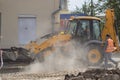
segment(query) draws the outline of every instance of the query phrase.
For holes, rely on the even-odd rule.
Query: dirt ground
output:
[[[96,67],[90,67],[91,69],[86,71],[86,70],[81,72],[81,69],[75,69],[71,71],[65,71],[55,72],[51,73],[53,72],[46,73],[48,72],[44,73],[29,73],[21,71],[21,69],[17,68],[19,69],[15,69],[12,71],[7,70],[5,71],[3,70],[4,73],[3,74],[1,69],[0,74],[1,72],[0,76],[0,80],[120,80],[120,71],[118,66],[118,69],[114,69],[116,68],[108,70],[100,69],[100,67],[98,66]],[[113,55],[113,59],[118,62],[120,62],[120,56],[118,53],[117,55]],[[120,64],[119,65],[120,67]]]

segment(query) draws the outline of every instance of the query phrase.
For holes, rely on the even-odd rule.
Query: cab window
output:
[[[90,27],[89,20],[80,20],[78,28],[78,33],[77,31],[78,36],[83,36],[81,37],[85,38],[85,40],[91,39],[90,38]]]
[[[75,35],[75,34],[77,27],[77,22],[73,21],[70,21],[69,26],[68,33],[73,34],[71,35]]]
[[[100,25],[98,20],[93,20],[93,35],[94,39],[95,39],[99,40],[100,36]]]

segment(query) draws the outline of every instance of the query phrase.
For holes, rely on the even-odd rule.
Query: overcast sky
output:
[[[75,10],[76,8],[76,6],[81,7],[84,2],[87,1],[85,2],[90,2],[90,0],[67,0],[69,1],[68,5],[68,9],[71,11]],[[95,2],[98,0],[93,0]]]

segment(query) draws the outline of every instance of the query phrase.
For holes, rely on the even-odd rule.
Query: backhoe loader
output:
[[[43,62],[45,57],[50,55],[54,53],[55,49],[54,45],[56,45],[57,43],[60,48],[64,46],[69,42],[72,40],[74,40],[75,41],[77,45],[82,45],[82,48],[80,48],[81,49],[84,49],[84,56],[82,57],[85,57],[87,62],[91,64],[97,64],[103,61],[104,52],[103,48],[104,48],[105,35],[108,34],[110,34],[112,37],[115,43],[116,48],[117,46],[117,51],[119,51],[118,41],[115,28],[114,25],[114,11],[111,9],[107,9],[106,12],[106,19],[105,26],[103,27],[99,24],[101,24],[101,19],[96,17],[88,16],[83,16],[71,17],[68,22],[67,27],[66,25],[65,30],[59,33],[54,33],[43,36],[42,38],[48,38],[45,41],[40,44],[39,44],[35,41],[31,41],[30,43],[25,46],[21,48],[22,47],[13,47],[10,49],[0,49],[3,50],[4,56],[5,56],[11,60],[17,61],[15,60],[19,59],[20,54],[21,55],[26,57],[31,60],[36,60],[36,59],[40,61],[41,62]],[[82,55],[81,53],[77,53],[77,54],[81,54]],[[70,53],[65,52],[68,54]],[[79,46],[78,48],[79,50]],[[68,49],[69,51],[69,48]]]
[[[83,16],[79,17],[71,17],[71,19],[69,21],[68,25],[67,30],[64,30],[68,33],[72,33],[71,34],[73,38],[71,38],[77,41],[75,42],[79,42],[81,46],[82,45],[85,52],[83,53],[85,54],[84,57],[85,57],[87,62],[91,65],[94,65],[102,62],[104,57],[103,58],[104,54],[104,42],[106,39],[106,35],[109,34],[110,34],[114,42],[115,47],[118,48],[113,52],[118,52],[120,51],[119,46],[119,42],[118,38],[117,31],[116,27],[114,25],[114,21],[115,19],[114,14],[114,10],[112,9],[107,9],[105,13],[106,14],[105,18],[106,20],[104,26],[101,26],[101,19],[96,17]]]

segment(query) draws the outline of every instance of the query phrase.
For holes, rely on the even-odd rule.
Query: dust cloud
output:
[[[83,69],[83,71],[87,69],[87,64],[85,64],[83,57],[85,55],[82,55],[84,52],[82,48],[81,49],[80,45],[75,43],[75,41],[69,41],[71,42],[67,42],[66,44],[57,43],[59,44],[54,45],[55,51],[54,51],[50,54],[45,56],[45,58],[44,62],[35,61],[31,64],[25,68],[25,72],[30,73],[43,73],[52,72],[67,71],[71,71],[77,69],[81,69],[81,72]],[[63,46],[61,48],[61,45],[65,45]]]

